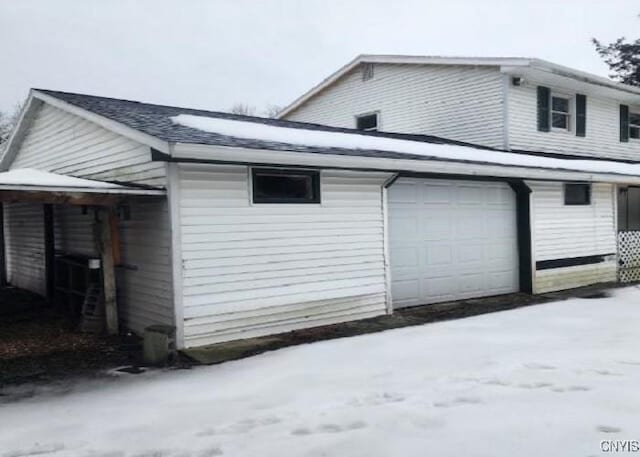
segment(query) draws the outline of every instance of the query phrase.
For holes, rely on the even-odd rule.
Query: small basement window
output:
[[[356,117],[356,127],[358,130],[371,131],[378,131],[378,113],[372,113],[370,114],[362,115]]]
[[[640,139],[640,112],[629,112],[629,138],[634,139]]]
[[[551,100],[551,126],[555,129],[570,130],[571,121],[570,106],[570,98],[558,95],[552,95]]]
[[[281,169],[268,169],[252,168],[252,177],[253,203],[291,203],[295,204],[316,203],[320,203],[320,178],[319,171],[309,170]]]
[[[591,184],[575,183],[566,183],[564,186],[564,205],[591,205]]]

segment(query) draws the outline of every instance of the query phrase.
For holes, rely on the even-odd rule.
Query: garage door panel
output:
[[[420,264],[419,257],[419,253],[414,247],[396,247],[391,250],[390,260],[394,267],[396,275],[401,276],[411,275],[416,276],[419,274],[419,268]]]
[[[453,249],[450,243],[439,243],[433,242],[428,244],[425,250],[425,264],[439,267],[453,264]]]
[[[482,240],[486,239],[486,231],[485,227],[484,216],[481,211],[473,210],[469,210],[468,213],[461,208],[457,208],[458,213],[455,218],[455,228],[454,235],[456,240]]]
[[[474,184],[461,184],[457,186],[457,199],[456,203],[459,205],[468,205],[472,206],[483,203],[484,197],[485,197],[484,192],[478,192],[478,187]]]
[[[396,233],[399,240],[417,240],[419,232],[419,219],[413,215],[405,216],[405,213],[396,213],[396,215],[390,214],[389,230]]]
[[[450,240],[452,239],[454,227],[452,213],[449,207],[440,208],[434,209],[430,206],[423,210],[434,216],[430,218],[422,218],[420,233],[423,240],[427,241]]]
[[[434,184],[430,186],[421,186],[422,198],[423,204],[443,204],[447,205],[451,203],[453,198],[453,192],[455,188],[448,184]]]
[[[487,272],[487,276],[489,283],[490,287],[496,290],[501,290],[505,293],[510,292],[514,279],[512,272],[506,272]]]
[[[389,188],[389,214],[392,292],[394,307],[410,306],[513,292],[518,290],[515,196],[510,187],[503,183],[427,180],[402,178]]]
[[[440,302],[449,300],[453,300],[455,296],[452,290],[456,286],[452,282],[452,277],[437,277],[435,278],[425,278],[421,281],[420,294],[417,300],[424,300],[425,298],[433,302]],[[413,301],[409,306],[417,304]]]
[[[456,258],[458,265],[459,263],[460,268],[469,267],[477,268],[477,263],[482,263],[485,257],[485,246],[481,243],[462,243],[457,246],[456,253],[457,253]],[[475,265],[469,265],[470,263]]]
[[[388,198],[388,203],[416,203],[418,200],[418,192],[420,188],[419,183],[407,182],[396,182],[393,187],[394,187],[394,193],[389,193]]]

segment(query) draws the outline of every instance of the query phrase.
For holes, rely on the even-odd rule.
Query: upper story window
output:
[[[253,203],[320,203],[320,178],[319,171],[313,170],[279,169],[252,168],[252,177]]]
[[[550,88],[543,86],[537,86],[537,129],[542,132],[559,131],[569,132],[574,130],[576,137],[585,137],[587,129],[587,97],[583,94],[578,93],[570,95],[566,95],[558,93],[552,93]]]
[[[570,130],[571,126],[571,99],[567,96],[552,94],[551,99],[551,125],[553,129]]]
[[[371,131],[378,131],[378,113],[371,113],[369,114],[361,115],[356,117],[356,127],[358,130]]]
[[[635,112],[629,112],[629,137],[632,139],[640,139],[640,111]]]

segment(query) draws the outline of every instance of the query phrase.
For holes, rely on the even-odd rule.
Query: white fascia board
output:
[[[18,120],[6,144],[3,155],[0,159],[0,171],[4,171],[8,170],[16,155],[17,149],[23,138],[26,131],[30,125],[35,111],[39,108],[42,103],[40,100],[34,100],[33,94],[33,90],[31,90],[18,118]]]
[[[67,193],[87,193],[98,194],[121,195],[136,195],[159,196],[167,195],[164,190],[157,189],[133,189],[129,188],[121,189],[112,189],[84,187],[68,187],[46,186],[11,185],[10,185],[0,185],[0,191],[15,191],[38,192]]]
[[[47,94],[34,90],[32,92],[34,97],[50,105],[92,122],[108,130],[165,153],[169,153],[169,143],[152,136],[129,127],[123,124],[92,112],[76,106]]]
[[[358,58],[360,62],[375,63],[404,64],[435,65],[452,65],[475,66],[501,66],[505,65],[514,66],[529,66],[534,59],[521,57],[472,57],[440,56],[422,56],[400,55],[360,55]]]
[[[407,159],[398,159],[331,154],[282,151],[178,143],[174,145],[171,157],[175,161],[211,161],[227,163],[247,164],[304,166],[321,168],[424,173],[437,173],[458,175],[521,179],[548,180],[640,184],[640,176],[636,176],[607,173],[595,173],[556,169],[524,167],[475,162],[428,159],[421,160]]]

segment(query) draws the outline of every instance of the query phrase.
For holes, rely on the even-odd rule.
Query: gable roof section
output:
[[[153,104],[127,100],[39,89],[35,89],[36,94],[43,94],[127,127],[151,137],[170,144],[176,143],[212,145],[219,146],[290,150],[290,145],[264,142],[249,138],[224,135],[193,128],[176,123],[172,118],[181,115],[187,115],[241,121],[259,124],[278,126],[304,130],[338,132],[369,136],[389,136],[430,143],[463,145],[483,148],[479,146],[434,136],[385,133],[381,132],[367,132],[321,125],[211,111]]]
[[[406,65],[446,65],[498,67],[502,71],[508,72],[517,69],[531,69],[566,77],[580,81],[621,91],[628,94],[640,95],[640,88],[616,82],[604,77],[581,71],[540,59],[525,57],[465,57],[431,56],[385,55],[363,55],[358,56],[292,102],[278,113],[278,118],[282,118],[294,111],[307,101],[335,83],[344,76],[363,63],[376,63]]]

